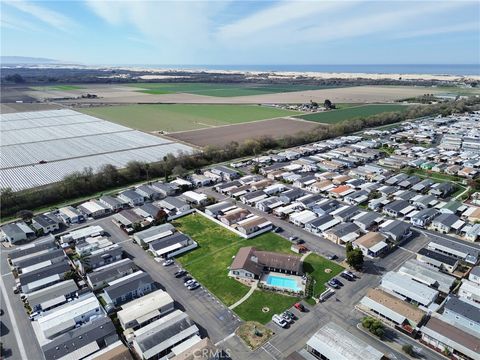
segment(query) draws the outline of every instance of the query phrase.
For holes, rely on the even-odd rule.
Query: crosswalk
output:
[[[277,348],[269,342],[266,342],[262,347],[263,350],[274,359],[276,360],[284,358],[283,357],[283,353]]]

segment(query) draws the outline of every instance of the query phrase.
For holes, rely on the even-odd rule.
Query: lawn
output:
[[[256,95],[297,91],[312,90],[326,88],[321,86],[301,85],[279,85],[257,84],[236,84],[214,83],[139,83],[133,84],[131,86],[141,89],[140,92],[151,94],[186,93],[208,96],[226,97],[241,96]]]
[[[76,90],[80,90],[84,88],[79,86],[73,85],[54,85],[52,86],[36,86],[31,88],[35,90],[50,91],[63,91]]]
[[[228,306],[236,302],[248,292],[249,288],[228,276],[228,268],[231,264],[233,258],[241,247],[248,246],[254,246],[262,250],[289,253],[291,244],[283,238],[273,233],[266,233],[252,239],[244,239],[198,214],[188,216],[175,220],[174,224],[176,228],[192,237],[200,245],[197,249],[179,256],[177,259],[182,265],[186,269],[224,303]],[[276,297],[276,293],[268,295]]]
[[[336,263],[322,257],[316,254],[312,254],[308,255],[304,261],[304,271],[310,275],[315,281],[314,292],[314,296],[318,297],[326,288],[325,282],[326,283],[332,278],[336,276],[344,270],[344,268]],[[326,269],[330,269],[332,272],[325,272]]]
[[[247,300],[235,308],[234,310],[244,321],[257,321],[263,324],[265,324],[269,322],[274,314],[279,314],[291,307],[294,303],[298,301],[299,299],[289,296],[256,290]],[[263,312],[262,309],[266,306],[269,308],[269,312]]]
[[[305,120],[323,123],[332,124],[350,120],[359,117],[365,117],[382,113],[387,112],[403,111],[407,110],[408,106],[397,104],[371,104],[367,105],[357,106],[322,112],[309,114],[298,116]]]
[[[246,294],[250,288],[227,276],[228,268],[239,249],[245,246],[253,246],[260,250],[284,253],[292,253],[290,249],[292,243],[272,232],[266,233],[252,239],[244,239],[201,215],[193,214],[175,220],[173,224],[180,231],[187,234],[199,243],[199,248],[178,256],[176,260],[211,292],[227,306],[232,305]],[[245,302],[233,309],[245,321],[257,321],[264,324],[271,320],[273,314],[282,312],[290,307],[300,299],[297,298],[257,289]],[[326,289],[324,283],[344,269],[339,265],[315,254],[310,254],[304,263],[304,271],[309,273],[316,280],[315,289],[316,296]],[[266,313],[262,312],[262,308],[266,306],[271,310]],[[327,268],[332,270],[331,274],[324,272]]]
[[[164,131],[171,132],[192,130],[219,126],[224,125],[243,123],[286,116],[299,115],[299,112],[256,105],[210,105],[188,104],[147,104],[143,105],[126,105],[118,106],[98,107],[79,110],[84,113],[123,125],[143,131]]]

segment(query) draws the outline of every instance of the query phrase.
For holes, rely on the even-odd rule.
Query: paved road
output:
[[[7,308],[5,302],[5,298],[2,290],[0,293],[0,313],[2,314],[0,317],[0,341],[2,342],[4,349],[3,353],[0,356],[3,356],[7,360],[19,358],[20,353],[17,341],[13,328],[11,316]]]
[[[2,299],[1,308],[5,310],[5,314],[0,317],[2,324],[2,342],[4,338],[3,333],[6,327],[8,331],[5,335],[5,347],[11,349],[11,353],[9,359],[16,360],[24,359],[33,360],[43,360],[43,354],[37,341],[34,332],[19,295],[13,293],[12,289],[15,284],[13,274],[10,272],[7,261],[6,252],[2,250],[0,260],[1,267],[0,282],[0,291],[2,294]]]
[[[168,267],[164,267],[138,245],[136,244],[108,218],[99,223],[111,236],[113,241],[120,243],[123,248],[137,265],[145,271],[149,273],[155,281],[159,284],[161,288],[168,292],[177,303],[177,306],[188,313],[192,320],[198,324],[202,331],[202,335],[209,336],[214,343],[219,342],[234,332],[241,322],[235,314],[221,303],[202,287],[192,291],[185,288],[181,279],[176,279],[172,274],[178,270],[178,265],[173,265]]]

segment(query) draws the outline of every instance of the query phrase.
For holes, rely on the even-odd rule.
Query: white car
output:
[[[285,328],[288,324],[288,323],[284,318],[277,314],[276,314],[272,316],[272,321],[279,326],[283,328]]]
[[[188,290],[193,290],[197,289],[200,285],[198,282],[194,281],[193,283],[188,286],[187,287]]]
[[[193,279],[191,279],[184,283],[184,286],[188,287],[189,286],[197,282]]]
[[[162,263],[162,266],[169,266],[173,264],[174,264],[174,260],[170,259],[167,260]]]

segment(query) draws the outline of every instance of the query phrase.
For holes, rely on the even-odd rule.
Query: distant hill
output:
[[[59,61],[54,59],[44,58],[34,57],[12,56],[0,56],[0,63],[3,64],[53,64],[57,64],[61,62]]]

